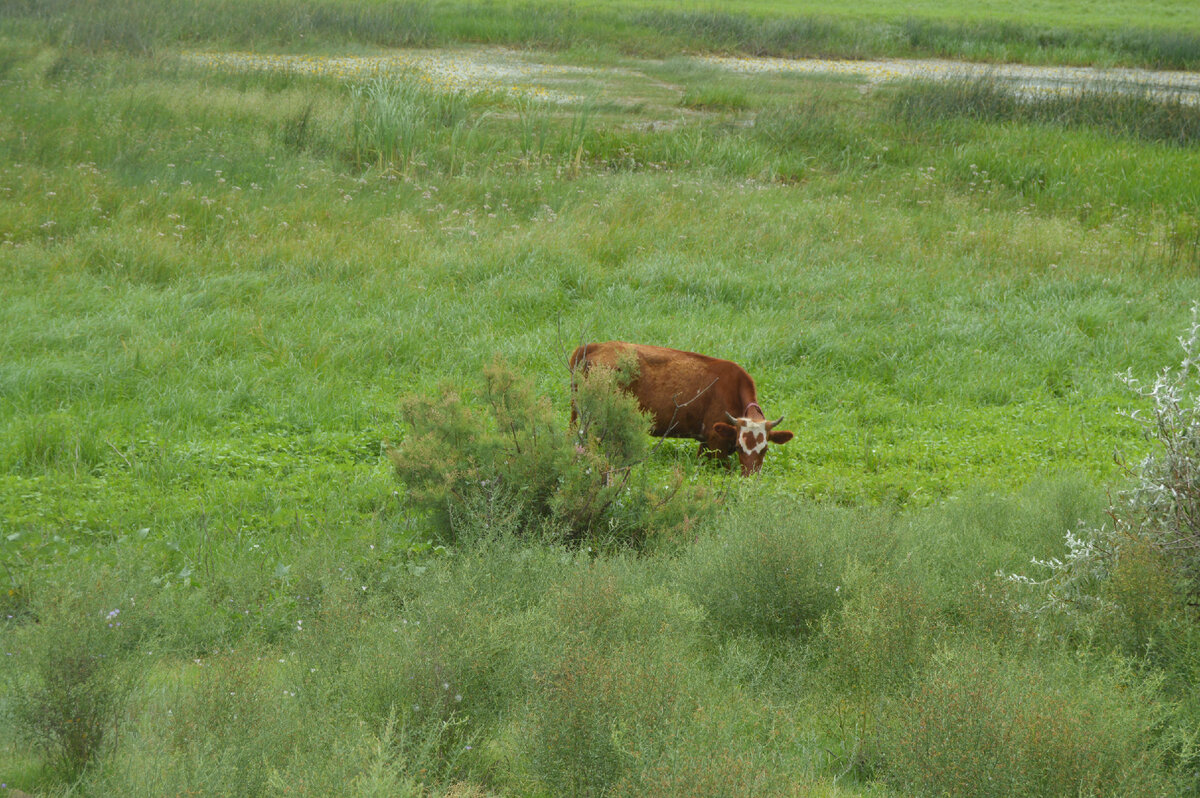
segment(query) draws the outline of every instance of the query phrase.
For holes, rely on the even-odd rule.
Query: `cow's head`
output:
[[[719,436],[731,442],[741,464],[743,475],[753,475],[761,469],[768,443],[783,444],[791,440],[794,434],[790,431],[773,429],[782,422],[783,417],[773,421],[743,417],[736,418],[726,412],[726,418],[729,423],[717,422],[713,428]]]

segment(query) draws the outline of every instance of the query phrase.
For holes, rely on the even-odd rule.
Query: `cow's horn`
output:
[[[782,422],[785,416],[780,416],[777,420],[773,421],[767,423],[767,429],[770,430]]]
[[[737,426],[738,420],[734,417],[727,411],[725,411],[725,416],[731,425]]]

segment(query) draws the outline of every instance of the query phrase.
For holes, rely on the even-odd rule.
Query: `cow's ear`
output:
[[[769,435],[769,442],[777,444],[785,444],[793,438],[793,432],[789,431],[781,430],[779,431],[772,431]]]
[[[736,438],[737,432],[736,428],[724,422],[716,422],[713,427],[714,432],[720,437],[731,439]]]

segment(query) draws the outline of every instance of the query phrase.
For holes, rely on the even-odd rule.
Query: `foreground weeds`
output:
[[[877,752],[885,778],[905,794],[1006,796],[1015,795],[1158,795],[1174,791],[1163,767],[1164,747],[1155,743],[1155,734],[1171,713],[1158,696],[1155,678],[1119,666],[1077,662],[1064,654],[1006,655],[991,647],[974,643],[941,651],[931,661],[911,691],[894,701],[880,717]]]
[[[895,788],[899,794],[1172,794],[1190,718],[1172,699],[1170,672],[1102,654],[1089,655],[1021,628],[1000,596],[967,602],[940,594],[936,567],[911,549],[944,518],[932,512],[921,521],[882,512],[806,508],[780,497],[776,513],[765,515],[751,501],[731,507],[692,544],[654,557],[593,553],[500,534],[410,568],[393,591],[365,590],[339,566],[315,563],[294,579],[305,593],[270,600],[295,614],[292,629],[271,639],[252,631],[195,656],[183,656],[158,614],[173,612],[157,586],[129,571],[120,576],[141,610],[137,645],[98,646],[112,630],[101,616],[94,635],[79,637],[104,666],[73,680],[99,699],[89,703],[32,689],[9,717],[21,733],[43,730],[54,706],[85,708],[95,728],[113,729],[73,766],[61,756],[69,737],[35,749],[47,768],[43,785],[79,777],[82,794],[200,791],[208,794],[593,795],[725,795],[731,785],[748,794],[783,795]],[[65,626],[7,621],[5,675],[27,689],[43,665],[62,681],[78,671],[55,653]],[[776,620],[761,610],[809,583],[832,586],[819,608]],[[767,578],[720,583],[712,575],[747,572],[746,553],[761,547],[766,533],[775,541]],[[981,585],[1008,555],[992,550],[972,568]],[[1063,492],[1043,489],[1022,500],[1048,515],[1062,509],[1046,498]],[[977,497],[974,508],[1019,508]],[[1008,613],[1008,628],[983,619]],[[1027,542],[1053,546],[1049,532]]]

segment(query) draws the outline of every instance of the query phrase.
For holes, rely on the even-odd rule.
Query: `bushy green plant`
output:
[[[500,360],[484,369],[483,410],[470,406],[449,388],[438,399],[416,395],[403,400],[402,413],[412,429],[402,445],[389,452],[398,477],[407,487],[412,503],[429,514],[436,530],[449,538],[491,537],[502,534],[541,534],[574,543],[583,539],[639,543],[651,534],[667,535],[691,525],[703,505],[702,493],[683,487],[680,473],[665,485],[651,484],[638,472],[647,452],[647,421],[637,408],[636,400],[622,391],[620,375],[597,368],[577,385],[576,397],[577,429],[569,431],[547,398],[535,395],[530,381],[519,377]]]
[[[174,777],[200,785],[207,793],[246,796],[261,794],[266,788],[271,763],[279,761],[301,739],[298,706],[283,656],[256,656],[250,649],[224,651],[192,662],[191,684],[181,691],[172,708],[165,738],[172,760],[167,771],[179,768],[184,772]],[[184,774],[199,761],[204,761],[203,774]]]
[[[39,750],[61,777],[73,781],[112,741],[120,727],[126,700],[136,682],[125,654],[136,642],[136,633],[129,617],[137,612],[128,602],[113,607],[91,597],[66,598],[57,606],[37,606],[38,625],[16,629],[12,643],[20,658],[26,659],[25,679],[13,684],[12,720],[18,734]]]
[[[879,698],[905,689],[924,666],[933,648],[937,629],[937,617],[916,584],[897,576],[872,570],[856,563],[846,570],[843,604],[824,618],[822,641],[827,647],[826,669],[836,689]]]
[[[703,608],[716,628],[734,634],[752,633],[772,637],[796,637],[815,630],[824,614],[834,609],[841,600],[844,560],[828,538],[822,536],[821,523],[789,514],[795,507],[780,499],[768,503],[740,506],[721,521],[712,537],[693,546],[680,575],[686,592]]]
[[[566,653],[561,663],[540,678],[541,705],[538,709],[532,760],[535,770],[555,795],[570,796],[601,796],[630,764],[628,755],[614,738],[613,727],[621,716],[619,680],[625,675],[608,658],[591,648],[583,647]]]
[[[522,661],[513,648],[513,635],[507,631],[511,620],[496,612],[494,603],[469,599],[472,582],[450,571],[440,574],[450,582],[417,600],[401,617],[344,630],[351,656],[340,661],[340,673],[334,684],[345,710],[374,729],[396,724],[404,756],[427,781],[443,783],[468,774],[475,765],[479,738],[513,702],[523,686],[518,668]]]
[[[651,589],[633,593],[612,570],[597,574],[583,574],[565,586],[552,602],[551,625],[565,629],[558,652],[538,673],[529,757],[534,771],[554,795],[587,796],[611,794],[618,783],[634,776],[641,767],[670,751],[666,741],[687,722],[696,702],[685,687],[694,661],[689,655],[700,615],[692,603],[663,591]]]
[[[877,743],[880,775],[906,794],[991,796],[1154,795],[1172,792],[1160,751],[1156,749],[1152,730],[1167,717],[1166,708],[1154,698],[1159,683],[1118,663],[1111,666],[1068,659],[1066,654],[1011,655],[990,646],[968,644],[944,650],[907,695],[893,701],[880,718]]]

